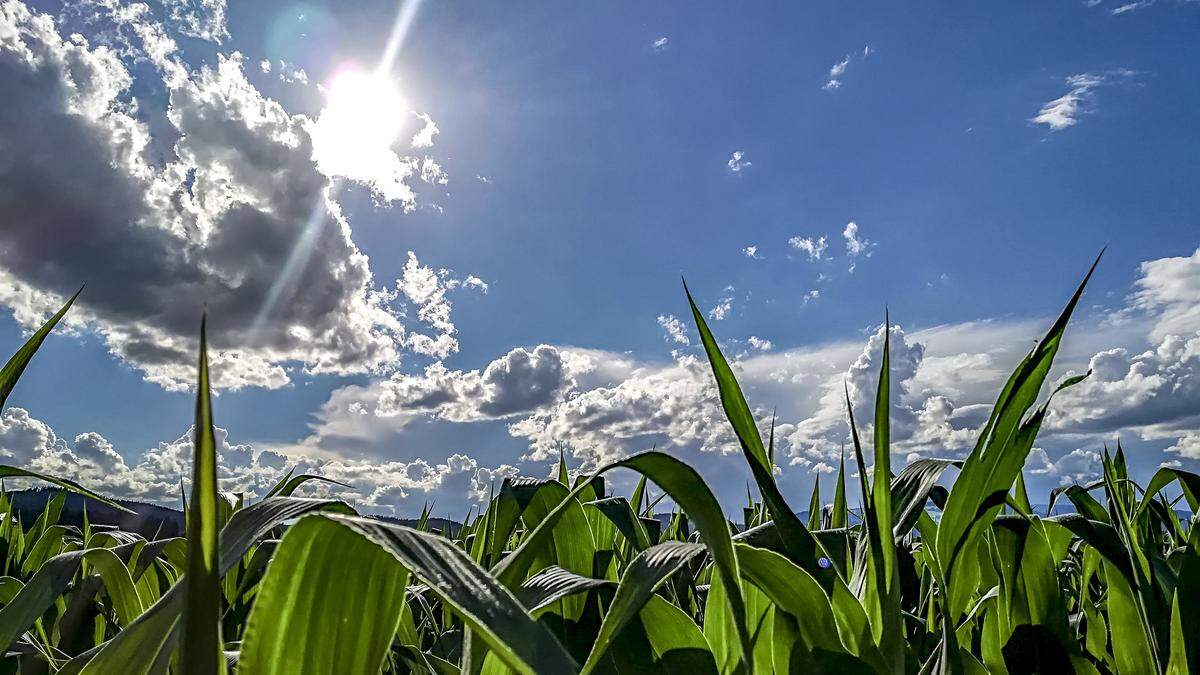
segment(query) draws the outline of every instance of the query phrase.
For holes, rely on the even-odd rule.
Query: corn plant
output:
[[[0,489],[0,538],[5,575],[0,576],[0,638],[4,672],[89,674],[236,673],[243,675],[310,673],[810,673],[1200,673],[1200,537],[1195,526],[1200,476],[1178,468],[1161,468],[1144,487],[1130,479],[1123,448],[1105,449],[1102,479],[1052,491],[1047,514],[1034,513],[1021,472],[1056,392],[1087,376],[1070,378],[1043,394],[1059,345],[1090,276],[1090,269],[1054,324],[1011,374],[967,457],[915,460],[896,473],[891,467],[889,330],[885,332],[870,438],[863,438],[847,393],[847,439],[829,505],[814,486],[805,520],[774,480],[774,429],[764,441],[732,368],[685,288],[726,416],[753,478],[739,522],[731,522],[703,478],[683,460],[655,450],[626,457],[572,479],[562,458],[554,479],[508,478],[460,529],[433,530],[427,508],[412,528],[361,515],[344,502],[295,497],[296,490],[321,476],[285,474],[261,500],[250,502],[219,492],[204,323],[200,331],[193,469],[186,503],[187,537],[150,539],[114,529],[60,524],[61,503],[67,491],[114,503],[74,482],[3,466],[0,476],[46,481],[61,491],[32,523],[24,522]],[[71,305],[70,301],[0,370],[0,406],[45,337]],[[610,494],[605,475],[618,468],[641,475],[629,496]],[[1074,513],[1052,516],[1055,504],[1066,501]]]

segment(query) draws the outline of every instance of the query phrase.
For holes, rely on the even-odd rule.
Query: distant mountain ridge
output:
[[[94,525],[110,525],[120,530],[138,534],[147,540],[160,539],[184,536],[186,527],[183,511],[151,503],[121,499],[112,499],[116,503],[129,509],[134,513],[123,512],[107,504],[74,492],[67,492],[59,522],[81,528],[84,520],[83,514],[86,507],[88,522]],[[24,524],[29,525],[40,516],[49,502],[63,491],[56,488],[40,488],[34,489],[9,491],[7,494],[15,512]],[[429,528],[456,535],[461,527],[460,523],[445,518],[431,517],[428,521]],[[417,519],[367,515],[382,521],[415,527]]]

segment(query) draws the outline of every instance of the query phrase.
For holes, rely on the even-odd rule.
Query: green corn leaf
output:
[[[906,535],[915,527],[919,515],[924,509],[930,493],[946,469],[955,466],[961,466],[962,462],[958,460],[923,458],[910,463],[892,480],[891,489],[896,509],[896,517],[893,535],[897,540]]]
[[[642,552],[631,562],[622,578],[612,602],[601,626],[593,647],[581,671],[585,675],[596,669],[601,663],[614,639],[628,623],[637,615],[659,585],[667,578],[696,556],[706,551],[704,545],[682,542],[666,542],[654,546]]]
[[[181,579],[114,638],[73,659],[59,672],[63,675],[105,675],[116,672],[132,675],[162,674],[178,642],[180,614],[182,610],[186,579]],[[316,511],[352,512],[349,506],[339,501],[276,497],[249,506],[235,513],[220,534],[219,572],[222,576],[235,566],[255,542],[282,523]],[[160,543],[165,553],[172,543],[187,546],[183,540],[175,539]]]
[[[622,637],[633,634],[638,641],[645,640],[648,644],[653,661],[644,668],[626,669],[621,667],[620,672],[640,672],[685,673],[689,675],[716,675],[717,669],[710,647],[704,635],[688,615],[658,595],[652,595],[639,612],[638,625],[627,625]],[[623,639],[618,639],[617,644],[610,650],[610,654],[625,652]]]
[[[1136,597],[1123,574],[1107,561],[1104,565],[1108,591],[1108,612],[1113,650],[1117,672],[1121,674],[1155,672],[1157,662],[1154,655],[1153,642],[1141,618]]]
[[[685,283],[684,289],[718,388],[723,409],[739,441],[741,448],[765,502],[780,532],[781,539],[788,548],[790,558],[825,585],[829,584],[836,572],[829,568],[822,568],[818,563],[819,558],[827,557],[816,539],[787,503],[775,482],[772,465],[763,444],[752,414],[730,366],[723,355]]]
[[[623,497],[618,496],[592,501],[585,504],[595,506],[617,529],[637,552],[643,551],[650,546],[649,536],[644,525],[634,512],[631,504]]]
[[[821,511],[820,483],[819,478],[815,478],[809,505],[809,516],[807,525],[810,530],[815,530],[820,529]]]
[[[830,524],[831,528],[845,528],[848,524],[848,506],[846,496],[845,471],[845,455],[844,450],[841,454],[834,498],[832,508]]]
[[[201,321],[196,411],[194,430],[193,474],[188,525],[187,585],[183,604],[181,654],[180,664],[184,675],[209,675],[226,672],[221,631],[222,593],[218,567],[219,545],[218,499],[216,454],[210,396],[205,324],[206,320]]]
[[[317,481],[341,486],[352,489],[351,485],[332,479],[323,476],[312,474],[304,474],[293,476],[291,470],[287,475],[269,491],[265,498],[276,497],[274,496],[288,497],[292,496],[296,489],[305,483],[311,481]]]
[[[81,288],[44,324],[40,327],[6,363],[0,371],[0,410],[2,410],[5,402],[30,361],[50,333],[70,308],[82,290]]]
[[[582,576],[556,566],[546,568],[528,579],[516,590],[515,595],[518,600],[530,613],[534,613],[565,597],[599,588],[613,586],[611,581]]]
[[[401,526],[370,519],[322,513],[312,518],[321,518],[356,532],[387,552],[438,595],[505,664],[520,673],[576,673],[578,668],[556,638],[542,625],[532,619],[511,593],[451,542],[446,539]]]
[[[327,518],[306,517],[288,529],[267,569],[248,619],[239,658],[238,673],[242,675],[316,675],[335,672],[347,675],[368,675],[380,672],[400,619],[408,571],[380,546],[358,533]]]
[[[778,553],[739,544],[737,548],[743,577],[764,593],[776,605],[799,619],[798,628],[805,647],[809,651],[816,649],[845,652],[845,648],[840,639],[829,598],[813,577]]]
[[[51,607],[71,582],[84,560],[88,560],[100,574],[119,614],[130,621],[141,612],[140,604],[124,564],[117,553],[127,555],[132,552],[134,545],[129,543],[116,551],[100,548],[70,551],[56,555],[41,563],[33,575],[0,610],[0,646],[10,650],[15,641]]]
[[[1172,606],[1170,649],[1170,658],[1167,670],[1168,675],[1178,675],[1200,672],[1200,642],[1195,637],[1200,634],[1200,603],[1195,602],[1200,596],[1200,530],[1193,528],[1190,534],[1190,541],[1183,551]]]
[[[938,530],[938,537],[935,548],[949,589],[945,611],[952,616],[958,616],[964,610],[972,589],[968,583],[955,584],[954,572],[963,554],[971,556],[981,532],[990,524],[1024,464],[1044,414],[1034,416],[1039,419],[1022,422],[1026,414],[1034,405],[1051,367],[1067,325],[1089,279],[1099,261],[1098,257],[1060,315],[1041,341],[1018,366],[1003,389],[973,451],[966,460],[947,502]],[[1062,386],[1067,386],[1083,378],[1073,378]]]
[[[1149,502],[1165,488],[1173,482],[1178,483],[1188,503],[1190,510],[1194,513],[1200,512],[1200,475],[1179,469],[1164,467],[1157,470],[1148,484],[1138,510],[1139,514],[1148,507]]]
[[[738,566],[728,523],[714,495],[696,471],[685,463],[661,452],[650,451],[610,463],[597,470],[593,476],[599,476],[614,468],[623,467],[637,471],[664,490],[695,524],[701,541],[707,546],[715,564],[716,572],[728,586],[727,598],[731,614],[736,620],[741,655],[748,668],[753,668],[752,642],[746,620],[745,606],[740,591]],[[509,589],[519,585],[534,557],[570,503],[565,500],[546,516],[534,531],[527,534],[521,544],[492,570],[496,578]],[[582,484],[572,492],[581,492],[587,484]]]

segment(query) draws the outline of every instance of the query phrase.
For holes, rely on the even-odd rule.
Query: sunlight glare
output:
[[[342,68],[334,77],[328,88],[326,104],[313,128],[314,155],[328,173],[351,175],[355,174],[354,165],[374,162],[395,143],[409,118],[403,98],[393,79],[379,73],[368,72],[352,65]]]

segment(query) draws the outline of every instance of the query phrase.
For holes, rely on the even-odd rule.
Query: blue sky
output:
[[[1200,3],[1174,1],[743,6],[654,4],[329,3],[101,0],[0,5],[0,81],[16,102],[0,118],[0,270],[0,343],[12,346],[75,286],[89,284],[66,331],[47,342],[0,417],[0,449],[15,461],[72,474],[116,493],[166,500],[186,467],[194,330],[203,307],[209,307],[218,380],[217,424],[228,430],[226,488],[252,490],[297,461],[354,482],[363,508],[409,514],[431,498],[457,508],[504,474],[545,474],[560,442],[580,468],[655,445],[695,462],[730,504],[749,479],[712,398],[678,279],[685,275],[763,416],[780,409],[782,481],[801,505],[815,475],[825,476],[845,435],[844,412],[830,394],[848,380],[859,404],[871,395],[884,307],[898,326],[897,458],[962,454],[1007,371],[1046,327],[1101,246],[1109,247],[1054,374],[1096,369],[1097,376],[1065,395],[1026,471],[1038,490],[1094,474],[1099,449],[1121,437],[1143,478],[1165,461],[1196,467],[1200,454],[1200,196],[1197,192]],[[397,18],[411,16],[391,60],[385,57]]]

